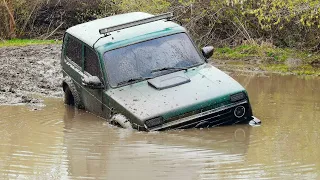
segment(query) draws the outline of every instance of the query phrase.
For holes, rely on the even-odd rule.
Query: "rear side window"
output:
[[[84,64],[84,70],[90,74],[90,75],[99,77],[101,81],[102,79],[102,78],[101,74],[99,61],[98,57],[94,51],[89,48],[85,46],[84,59],[85,59]]]
[[[68,40],[67,38],[66,49],[66,56],[71,60],[81,67],[82,67],[82,57],[81,53],[82,47],[81,43],[75,39],[69,36]]]

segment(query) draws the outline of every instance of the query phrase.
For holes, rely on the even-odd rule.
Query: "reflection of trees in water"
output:
[[[320,169],[320,151],[317,150],[320,143],[319,132],[320,120],[320,78],[299,78],[295,76],[286,76],[272,75],[269,77],[258,77],[251,80],[247,87],[252,105],[254,114],[256,116],[262,120],[262,128],[254,132],[254,136],[262,140],[253,146],[259,146],[260,151],[251,151],[250,160],[257,163],[261,163],[265,165],[274,165],[276,161],[289,162],[295,162],[299,164],[313,164],[317,161],[317,168]],[[247,77],[234,77],[244,84]]]
[[[114,142],[113,138],[110,138],[112,131],[102,124],[106,121],[101,119],[100,119],[93,115],[81,110],[77,110],[72,107],[66,106],[65,109],[64,121],[65,125],[64,140],[64,144],[66,148],[67,154],[68,166],[68,172],[69,176],[76,178],[83,177],[102,177],[106,176],[107,168],[107,156],[112,143]]]

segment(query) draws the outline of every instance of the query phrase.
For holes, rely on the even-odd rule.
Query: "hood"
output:
[[[109,97],[119,106],[124,108],[137,118],[141,120],[145,120],[156,117],[161,116],[166,119],[174,116],[188,112],[217,103],[229,101],[229,95],[245,90],[242,86],[232,78],[223,72],[209,64],[205,64],[198,67],[193,68],[186,71],[180,71],[177,76],[181,77],[181,73],[184,73],[184,78],[187,78],[187,80],[172,85],[165,88],[158,88],[152,85],[152,83],[145,81],[115,89],[111,89],[106,92]],[[173,73],[156,78],[172,79]]]

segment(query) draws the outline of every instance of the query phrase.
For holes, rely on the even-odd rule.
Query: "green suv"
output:
[[[187,128],[201,128],[227,124],[246,123],[254,119],[246,90],[237,82],[226,74],[211,65],[207,61],[213,54],[213,46],[204,47],[200,52],[184,28],[171,21],[173,13],[167,13],[155,16],[140,12],[136,12],[108,17],[77,25],[68,29],[65,34],[62,50],[61,61],[64,79],[62,83],[65,96],[65,103],[71,105],[82,108],[106,119],[112,123],[128,128],[148,131]]]

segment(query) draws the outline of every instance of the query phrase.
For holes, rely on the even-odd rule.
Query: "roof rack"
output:
[[[130,22],[114,26],[108,27],[109,28],[104,28],[99,30],[99,33],[102,34],[108,35],[111,32],[117,31],[122,29],[129,28],[131,27],[140,25],[152,22],[165,19],[169,20],[174,16],[172,11],[168,13],[166,13],[158,15],[143,19]]]

